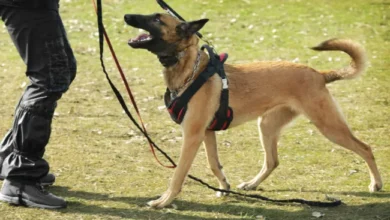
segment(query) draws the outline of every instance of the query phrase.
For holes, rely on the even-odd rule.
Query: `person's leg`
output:
[[[13,126],[2,142],[1,147],[0,156],[3,161],[1,174],[8,180],[4,182],[2,190],[8,192],[5,188],[11,189],[16,185],[20,188],[18,184],[10,184],[11,183],[24,183],[29,185],[37,183],[44,176],[49,172],[49,164],[42,158],[51,133],[51,123],[57,101],[68,88],[75,76],[76,70],[76,62],[66,36],[66,34],[60,17],[57,10],[38,10],[11,8],[3,7],[0,11],[1,16],[16,47],[27,67],[26,75],[30,78],[30,82],[21,98],[19,103],[16,109],[14,122]],[[57,208],[56,202],[52,199],[53,208]],[[49,208],[50,204],[44,204],[41,208]],[[44,201],[34,201],[34,204],[39,204]],[[27,203],[19,199],[19,203]],[[27,189],[29,187],[21,187]]]
[[[2,165],[4,160],[12,151],[12,129],[10,129],[0,143],[0,168]],[[0,175],[0,179],[4,180],[5,177]]]
[[[0,143],[0,180],[4,180],[5,178],[5,176],[1,175],[1,168],[4,160],[13,150],[12,144],[13,140],[13,134],[12,129],[13,131],[12,127],[7,133],[3,139]],[[49,173],[48,174],[40,178],[40,185],[44,186],[48,186],[53,185],[55,181],[55,177],[53,174]],[[16,105],[19,106],[19,105],[20,104]]]

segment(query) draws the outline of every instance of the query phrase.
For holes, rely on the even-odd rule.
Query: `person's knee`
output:
[[[48,70],[49,74],[48,91],[51,92],[55,92],[64,93],[68,90],[70,85],[74,79],[76,75],[77,69],[77,63],[74,57],[71,49],[66,47],[65,38],[61,38],[48,42],[46,45],[46,49],[49,55]]]
[[[70,83],[72,83],[76,76],[77,70],[77,62],[73,55],[73,53],[67,56],[70,56],[69,62],[69,66],[67,67],[69,67],[70,79]]]

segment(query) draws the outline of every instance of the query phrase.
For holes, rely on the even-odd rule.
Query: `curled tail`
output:
[[[357,77],[363,73],[366,68],[366,57],[364,48],[359,44],[350,40],[346,39],[331,39],[321,43],[317,46],[310,49],[321,51],[332,51],[330,50],[342,51],[348,54],[352,59],[351,64],[348,66],[338,70],[325,71],[321,71],[325,78],[326,84],[337,80],[348,79],[352,79]]]

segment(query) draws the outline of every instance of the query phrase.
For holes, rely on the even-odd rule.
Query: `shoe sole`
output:
[[[66,208],[66,204],[65,206],[52,206],[41,204],[35,203],[29,200],[21,198],[24,204],[20,204],[19,199],[19,197],[13,197],[5,195],[1,193],[0,194],[0,201],[6,202],[15,205],[21,205],[29,207],[41,208],[46,209],[57,209]]]

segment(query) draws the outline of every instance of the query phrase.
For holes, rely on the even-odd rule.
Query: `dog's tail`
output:
[[[338,80],[347,79],[352,79],[357,77],[363,73],[366,68],[366,56],[364,48],[359,44],[350,40],[346,39],[331,39],[321,43],[317,46],[310,49],[321,51],[332,51],[330,50],[342,51],[348,54],[352,59],[351,64],[348,66],[338,70],[325,71],[321,71],[325,78],[325,82],[328,83]]]

